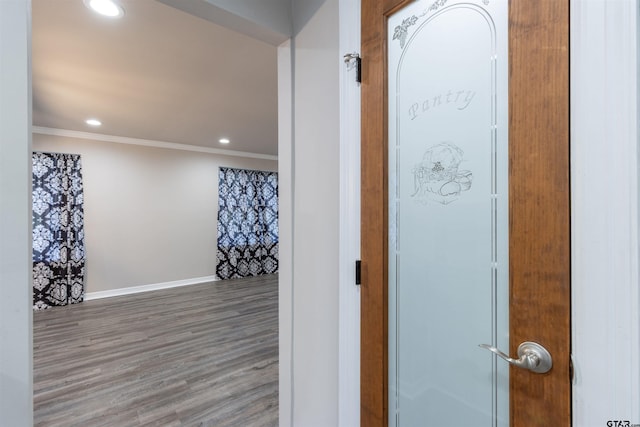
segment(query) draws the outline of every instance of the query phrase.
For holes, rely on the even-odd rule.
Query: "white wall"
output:
[[[1,0],[0,5],[0,290],[1,294],[0,301],[0,426],[32,426],[32,347],[31,270],[31,226],[30,167],[31,77],[29,56],[30,48],[30,2],[26,0]]]
[[[572,349],[575,365],[575,376],[573,390],[573,414],[575,426],[605,426],[609,420],[627,421],[631,424],[640,424],[640,310],[638,232],[639,197],[638,172],[638,99],[638,2],[634,0],[599,1],[571,0],[571,107],[572,251]]]
[[[217,235],[218,185],[218,170],[219,166],[273,171],[277,169],[277,161],[122,144],[58,136],[33,134],[33,150],[38,151],[81,154],[83,169],[86,260],[86,293],[92,293],[117,289],[207,278],[215,275]]]
[[[291,32],[291,2],[288,0],[204,0],[209,3],[214,4],[225,9],[231,13],[247,18],[263,26],[288,36]]]
[[[322,7],[327,0],[292,0],[292,22],[293,36],[297,35],[300,31],[304,30],[311,19],[315,17],[320,7]]]
[[[277,47],[291,36],[291,0],[157,0],[163,3],[214,23],[263,41]]]
[[[279,150],[282,168],[287,168],[284,158],[291,158],[290,193],[283,192],[281,196],[281,209],[291,208],[290,237],[287,242],[285,232],[281,236],[282,247],[290,247],[291,258],[282,264],[283,272],[286,264],[292,268],[291,281],[282,275],[280,284],[281,302],[291,300],[291,306],[281,306],[280,314],[281,354],[280,367],[281,371],[280,426],[322,427],[338,425],[338,353],[339,211],[339,143],[340,133],[339,72],[341,63],[338,48],[338,0],[327,0],[296,34],[291,43],[292,68],[287,65],[286,45],[281,46],[279,73],[292,73],[293,87],[280,86],[281,114],[290,106],[292,112],[287,124],[292,127],[292,138],[287,142],[288,135],[282,135]],[[287,118],[281,118],[281,131],[285,131]]]

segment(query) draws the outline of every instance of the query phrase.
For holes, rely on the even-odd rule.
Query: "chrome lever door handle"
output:
[[[519,359],[512,358],[495,347],[485,344],[480,344],[479,347],[484,348],[492,352],[509,363],[520,368],[529,370],[536,373],[547,373],[552,367],[552,358],[549,352],[540,344],[533,342],[524,342],[519,345],[517,351]]]

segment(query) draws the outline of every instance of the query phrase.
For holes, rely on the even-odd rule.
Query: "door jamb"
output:
[[[356,81],[356,70],[341,62],[340,67],[340,139],[339,256],[339,287],[338,402],[338,422],[341,427],[360,426],[360,287],[355,284],[355,261],[360,258],[360,85]],[[360,0],[339,0],[339,51],[341,55],[360,51]]]

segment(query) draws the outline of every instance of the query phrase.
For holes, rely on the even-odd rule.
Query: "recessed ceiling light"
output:
[[[87,124],[91,126],[99,126],[102,124],[101,121],[100,121],[96,119],[88,119],[84,122]]]
[[[226,144],[230,143],[230,140],[227,138],[221,138],[220,140],[219,138],[219,143]]]
[[[84,4],[91,9],[96,12],[104,16],[112,18],[121,18],[124,14],[124,10],[116,1],[112,0],[83,0]]]

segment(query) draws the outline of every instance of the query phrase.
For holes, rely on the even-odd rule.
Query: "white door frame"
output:
[[[340,216],[339,245],[339,335],[338,339],[339,359],[338,421],[340,426],[360,426],[360,288],[355,283],[355,261],[360,258],[360,97],[360,85],[356,81],[356,69],[345,63],[340,63],[340,190],[339,207]],[[339,50],[341,54],[360,53],[360,0],[339,0]]]

